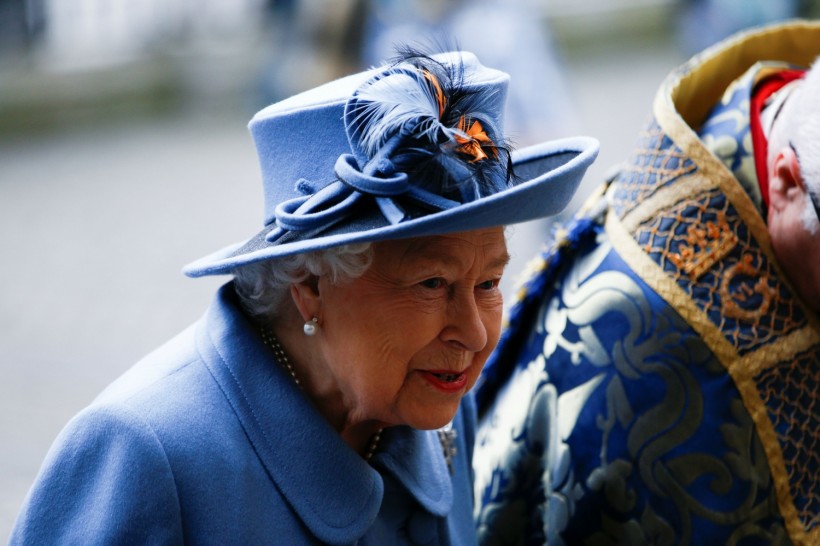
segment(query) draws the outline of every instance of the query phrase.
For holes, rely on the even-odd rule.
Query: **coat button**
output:
[[[430,544],[434,542],[437,536],[437,522],[435,517],[425,512],[415,512],[409,519],[407,525],[408,534],[411,541],[415,544],[419,545]]]

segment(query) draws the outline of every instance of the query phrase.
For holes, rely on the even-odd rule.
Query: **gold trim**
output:
[[[760,60],[773,59],[809,67],[820,52],[820,47],[807,47],[808,44],[820,44],[820,21],[793,21],[739,34],[706,50],[671,73],[660,87],[655,97],[653,109],[657,122],[668,136],[700,167],[702,175],[717,182],[735,207],[766,255],[772,258],[771,244],[765,222],[749,197],[722,162],[703,146],[692,127],[698,127],[704,120],[712,106],[719,101],[727,86],[736,78]]]
[[[675,91],[669,87],[673,87],[679,83],[673,80],[660,88],[654,104],[654,111],[656,119],[661,128],[679,148],[683,150],[698,167],[698,174],[712,181],[726,196],[754,237],[759,243],[762,251],[772,260],[773,254],[769,234],[764,220],[749,196],[725,165],[706,148],[695,133],[675,110],[675,106],[669,98],[669,94]]]
[[[820,47],[807,47],[808,44],[820,44],[820,23],[804,21],[775,26],[742,34],[707,50],[670,75],[660,88],[654,102],[654,113],[660,126],[678,147],[686,151],[705,177],[714,179],[739,214],[782,280],[793,291],[774,256],[765,222],[746,193],[724,165],[703,146],[692,127],[698,127],[730,82],[760,60],[773,59],[809,66],[820,51]],[[754,363],[751,368],[757,369],[764,366],[763,362],[783,350],[786,340],[815,337],[817,333],[805,333],[800,332],[779,341],[776,347],[764,347],[739,361],[720,351],[716,353],[739,389],[745,405],[754,420],[766,453],[775,484],[780,510],[791,538],[797,544],[820,544],[820,526],[808,533],[794,506],[789,481],[780,446],[765,407],[747,369],[742,366]],[[806,309],[810,328],[818,328],[817,315]],[[698,323],[690,322],[697,331]]]
[[[814,346],[820,344],[820,335],[808,325],[786,335],[754,352],[743,356],[743,357],[725,364],[732,377],[736,377],[751,381],[762,372],[772,368],[792,358],[796,355],[808,350]]]
[[[698,168],[691,176],[695,178],[704,178],[712,181],[712,188],[719,188],[738,212],[740,219],[747,227],[752,237],[757,240],[761,252],[777,273],[778,278],[789,290],[793,295],[797,293],[774,254],[768,229],[765,221],[746,192],[724,164],[706,148],[686,122],[675,110],[671,100],[665,100],[664,92],[672,93],[677,82],[671,76],[668,82],[662,86],[655,98],[654,111],[656,121],[669,138],[691,158]],[[808,307],[804,301],[795,296],[809,323],[815,330],[820,331],[820,315]],[[630,231],[634,230],[640,223],[628,216]],[[660,196],[663,190],[667,198],[674,195],[669,187],[655,193]],[[814,27],[817,32],[817,43],[820,44],[820,23],[816,23]],[[705,182],[698,181],[693,183],[693,187],[708,186]],[[687,187],[688,181],[680,180],[673,184]],[[733,73],[729,66],[725,71],[729,73]],[[661,209],[661,203],[653,205]],[[655,202],[652,197],[646,202]],[[642,204],[635,208],[643,208]]]
[[[739,366],[726,365],[740,360],[735,349],[725,338],[704,312],[700,310],[687,294],[640,248],[631,235],[613,214],[607,214],[605,228],[613,247],[630,267],[690,324],[727,370],[737,387],[746,408],[754,421],[763,445],[773,477],[780,508],[793,539],[805,534],[792,499],[780,445],[756,387],[745,374],[738,374]]]
[[[656,217],[660,211],[667,209],[681,201],[702,194],[719,187],[719,185],[711,179],[697,172],[668,186],[662,187],[627,213],[621,221],[627,231],[632,232],[641,224],[652,218]]]
[[[768,351],[785,351],[789,340],[808,343],[799,336],[817,337],[816,332],[802,333],[805,328],[779,341],[772,350],[763,348],[740,359],[733,345],[728,342],[720,330],[696,305],[689,295],[644,252],[614,213],[608,213],[605,223],[605,230],[613,247],[629,267],[638,275],[663,299],[678,312],[703,340],[726,369],[736,386],[743,402],[754,423],[763,447],[774,483],[780,511],[791,539],[797,545],[814,545],[820,537],[820,527],[814,529],[812,533],[807,533],[795,507],[781,447],[765,406],[749,371],[743,366],[750,360],[768,358]],[[794,346],[787,348],[791,355],[795,354]],[[762,368],[763,364],[757,363],[753,368]]]
[[[610,212],[605,219],[605,230],[613,247],[633,271],[651,287],[663,299],[678,312],[706,343],[712,352],[724,363],[739,359],[736,348],[728,342],[722,333],[673,278],[663,271],[660,266],[645,253],[622,223],[617,218],[615,214]]]
[[[811,521],[802,521],[793,502],[791,487],[780,443],[754,379],[760,372],[773,367],[820,342],[820,316],[798,299],[796,303],[805,311],[809,324],[740,358],[735,348],[675,280],[642,250],[632,235],[641,224],[651,219],[655,214],[696,193],[718,189],[725,195],[785,286],[796,295],[774,255],[766,223],[751,199],[726,166],[703,145],[696,133],[714,104],[718,102],[729,84],[759,61],[776,60],[804,66],[810,66],[820,52],[820,21],[792,21],[739,34],[706,50],[671,73],[659,88],[653,103],[654,117],[661,129],[699,168],[694,173],[676,180],[671,187],[662,188],[619,221],[614,213],[607,214],[605,229],[613,247],[630,267],[663,299],[684,318],[720,361],[736,385],[745,406],[753,420],[764,449],[775,486],[778,505],[791,539],[797,545],[820,545],[820,525],[808,533],[807,526]],[[750,289],[763,291],[765,287],[756,285]],[[741,313],[741,309],[729,309],[730,313]],[[697,274],[697,263],[689,274]]]
[[[688,126],[697,127],[701,124],[714,104],[718,102],[729,85],[749,68],[761,60],[776,60],[803,66],[811,66],[820,51],[820,21],[795,20],[737,34],[731,38],[717,44],[691,59],[675,71],[662,87],[670,93],[669,97]]]

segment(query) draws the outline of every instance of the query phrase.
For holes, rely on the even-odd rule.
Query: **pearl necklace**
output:
[[[277,339],[272,333],[262,330],[261,335],[264,344],[271,348],[276,359],[288,372],[297,386],[302,389],[301,383],[296,374],[294,369]]]
[[[304,391],[303,387],[292,365],[277,338],[270,332],[261,328],[261,336],[264,344],[272,350],[276,359],[287,371],[297,386]],[[373,437],[363,458],[369,462],[377,449],[382,435],[383,429],[379,429]]]

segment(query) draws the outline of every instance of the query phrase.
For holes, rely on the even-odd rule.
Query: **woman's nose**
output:
[[[487,329],[481,311],[478,306],[472,291],[465,291],[454,296],[451,301],[448,310],[448,322],[441,335],[443,340],[452,344],[456,344],[461,348],[473,352],[478,352],[484,349],[488,341]]]

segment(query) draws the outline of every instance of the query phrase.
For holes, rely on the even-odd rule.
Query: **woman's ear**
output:
[[[311,275],[306,280],[289,285],[292,299],[302,318],[306,322],[319,315],[319,311],[321,308],[321,296],[319,288],[319,276]]]

